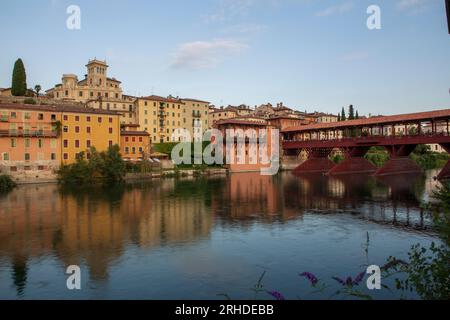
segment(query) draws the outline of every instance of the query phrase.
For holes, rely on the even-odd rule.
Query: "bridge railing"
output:
[[[433,137],[446,136],[450,136],[450,134],[446,132],[437,132],[435,133],[427,132],[425,133],[416,134],[400,135],[402,134],[396,135],[373,135],[353,137],[346,137],[332,138],[322,137],[318,139],[317,138],[311,139],[294,139],[288,140],[283,138],[282,142],[322,142],[320,141],[327,142],[331,141],[340,142],[361,142],[366,141],[368,142],[376,140],[378,141],[382,140],[403,139],[422,137]]]

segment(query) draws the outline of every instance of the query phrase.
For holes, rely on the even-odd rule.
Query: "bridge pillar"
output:
[[[340,163],[335,166],[328,171],[327,175],[351,174],[358,173],[367,173],[372,174],[376,172],[377,168],[367,160],[364,157],[370,147],[350,147],[345,152],[345,159]]]
[[[446,179],[450,179],[450,159],[440,172],[438,176],[436,177],[440,180]],[[446,153],[450,153],[450,143],[446,144],[441,144],[441,146],[448,152]]]
[[[294,168],[294,173],[321,173],[328,172],[335,164],[328,158],[333,148],[313,148],[307,149],[308,155],[308,159],[301,164],[295,169]]]
[[[381,168],[374,173],[379,176],[386,175],[405,173],[422,173],[423,171],[409,156],[414,149],[415,149],[417,145],[395,145],[388,147],[386,147],[390,153],[390,160]]]

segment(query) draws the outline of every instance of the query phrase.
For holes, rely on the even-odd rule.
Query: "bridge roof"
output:
[[[361,127],[373,125],[381,125],[396,124],[413,123],[419,121],[424,121],[448,119],[450,120],[450,109],[445,109],[441,110],[415,113],[386,116],[380,116],[362,119],[350,120],[340,122],[324,123],[317,123],[309,125],[297,126],[285,128],[282,132],[296,132],[313,131],[331,129]]]

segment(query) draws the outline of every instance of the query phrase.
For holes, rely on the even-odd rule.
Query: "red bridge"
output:
[[[294,170],[299,173],[322,172],[330,175],[354,173],[369,173],[377,175],[385,175],[401,173],[421,172],[421,169],[409,156],[416,146],[422,144],[438,144],[450,154],[450,109],[390,116],[384,116],[330,123],[319,123],[310,125],[286,128],[282,132],[283,137],[282,146],[286,156],[298,156],[302,151],[307,153],[307,159]],[[364,158],[370,147],[383,147],[390,153],[390,160],[381,168],[377,168]],[[329,155],[338,151],[342,152],[345,158],[342,162],[336,165],[329,159]],[[450,160],[439,174],[438,179],[450,178]]]

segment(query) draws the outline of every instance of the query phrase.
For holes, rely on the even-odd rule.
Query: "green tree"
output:
[[[337,121],[340,122],[341,120],[341,116],[342,115],[338,114]]]
[[[348,119],[350,120],[354,120],[355,118],[354,108],[353,105],[351,105],[349,106],[349,110]]]
[[[22,60],[20,58],[15,62],[12,77],[12,81],[11,92],[13,96],[25,96],[27,91],[26,74],[24,65]]]
[[[42,89],[41,84],[40,86],[39,84],[34,87],[34,88],[36,92],[37,97],[39,97],[39,94]]]
[[[355,118],[355,119],[359,119],[359,115],[358,111],[356,111]]]
[[[341,116],[341,121],[346,121],[346,115],[344,107],[342,107]]]

